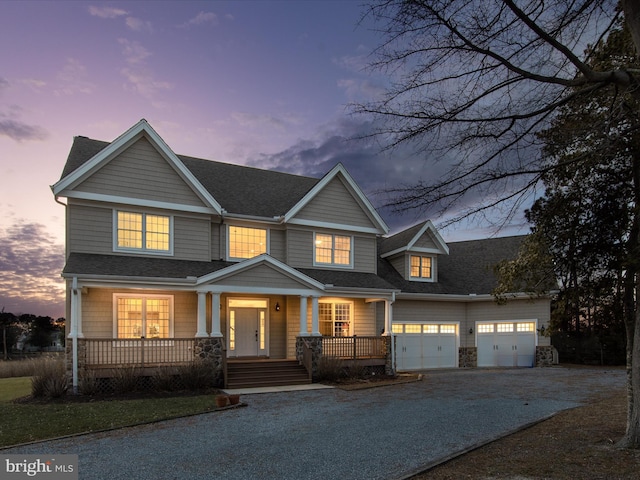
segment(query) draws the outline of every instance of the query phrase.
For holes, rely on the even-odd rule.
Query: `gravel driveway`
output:
[[[334,389],[243,395],[242,400],[246,407],[210,413],[143,426],[40,443],[2,451],[3,454],[79,454],[79,479],[188,479],[211,478],[238,479],[398,479],[462,450],[500,436],[559,411],[579,405],[589,398],[625,386],[625,369],[554,368],[503,370],[454,370],[426,372],[421,382],[355,391]]]

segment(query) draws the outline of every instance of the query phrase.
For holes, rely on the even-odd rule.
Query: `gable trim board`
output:
[[[200,198],[206,204],[218,214],[222,214],[223,210],[219,203],[209,193],[197,179],[148,123],[144,118],[137,123],[78,168],[52,186],[52,190],[55,196],[69,196],[74,187],[78,185],[142,137],[146,137],[178,174],[192,189]]]

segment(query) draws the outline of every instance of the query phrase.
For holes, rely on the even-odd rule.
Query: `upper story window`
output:
[[[233,226],[229,226],[229,259],[246,259],[254,257],[261,254],[267,253],[267,229],[254,228]]]
[[[410,260],[410,277],[413,279],[418,279],[429,280],[433,279],[432,257],[428,256],[423,256],[411,255]]]
[[[117,211],[116,220],[116,235],[115,244],[116,250],[129,251],[141,251],[149,253],[171,253],[171,217],[163,215],[122,211]]]
[[[314,264],[319,265],[352,266],[352,237],[348,236],[329,234],[325,234],[315,233],[315,253]]]
[[[115,302],[115,319],[114,333],[116,338],[169,338],[173,336],[173,298],[169,296],[125,295],[114,295]]]

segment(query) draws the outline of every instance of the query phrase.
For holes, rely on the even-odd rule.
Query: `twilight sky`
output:
[[[145,117],[175,153],[320,177],[341,161],[376,206],[384,203],[384,197],[372,193],[388,186],[411,182],[424,175],[438,175],[433,166],[426,170],[424,160],[397,152],[381,154],[377,143],[348,140],[371,129],[366,119],[349,116],[348,102],[374,99],[385,83],[382,77],[362,70],[379,39],[369,22],[358,23],[364,10],[359,0],[349,1],[118,2],[0,1],[0,123],[0,306],[11,312],[62,316],[64,312],[61,273],[64,260],[64,207],[55,202],[49,187],[58,180],[75,135],[110,141]],[[493,233],[473,225],[458,225],[441,232],[446,241],[478,238]],[[428,216],[396,215],[380,211],[394,232]],[[526,226],[515,227],[501,234],[527,232]],[[445,161],[436,168],[445,170]]]

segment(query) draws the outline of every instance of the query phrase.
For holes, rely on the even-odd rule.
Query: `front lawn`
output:
[[[207,412],[215,409],[215,394],[173,396],[156,398],[113,399],[82,402],[76,401],[40,402],[13,400],[30,394],[31,382],[29,377],[0,379],[0,447],[53,438],[61,436],[127,426],[170,418]]]

